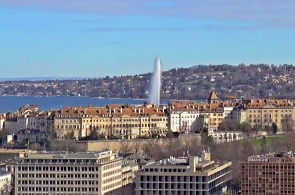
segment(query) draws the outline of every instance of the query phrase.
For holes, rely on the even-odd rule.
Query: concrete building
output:
[[[11,184],[11,173],[6,171],[0,171],[0,195],[2,191],[3,192],[8,194],[11,190],[12,189]]]
[[[148,195],[152,194],[165,195],[183,195],[187,194],[192,195],[210,195],[208,194],[220,195],[225,188],[227,183],[231,177],[231,162],[219,165],[210,159],[210,153],[206,152],[203,152],[200,157],[196,156],[177,158],[172,158],[166,159],[144,166],[143,169],[136,173],[136,195]]]
[[[81,153],[53,152],[29,153],[22,158],[18,158],[15,167],[15,195],[28,194],[77,194],[98,195],[119,194],[122,186],[122,158],[118,156],[118,154],[111,151],[101,151],[103,152]]]
[[[247,161],[241,163],[241,191],[243,195],[258,195],[262,194],[267,195],[275,195],[279,194],[290,195],[295,195],[295,160],[294,153],[290,152],[283,152],[281,153],[275,153],[271,154],[263,155],[250,156]]]

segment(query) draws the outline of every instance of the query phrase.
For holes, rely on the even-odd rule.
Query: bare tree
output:
[[[281,122],[282,122],[282,131],[286,133],[293,132],[294,132],[294,119],[293,121],[292,117],[287,117],[287,116],[283,118]]]
[[[246,122],[242,122],[239,126],[238,128],[247,135],[248,139],[250,138],[251,134],[251,125],[250,124]]]
[[[147,140],[144,144],[143,142],[141,149],[142,147],[142,151],[148,156],[152,158],[154,158],[155,151],[156,145],[155,141],[153,140],[149,140],[151,139]]]
[[[5,182],[7,183],[4,183],[1,190],[0,191],[0,195],[10,195],[12,192],[13,187],[12,186],[10,182]]]
[[[132,150],[136,153],[138,153],[141,149],[142,141],[138,139],[135,139],[132,145],[132,146],[134,150]]]
[[[123,139],[120,143],[119,151],[123,153],[131,152],[132,151],[132,147],[129,141],[125,141]]]

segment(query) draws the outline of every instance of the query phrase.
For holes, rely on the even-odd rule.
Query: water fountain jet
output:
[[[160,93],[161,87],[162,81],[161,83],[162,70],[162,66],[161,61],[159,57],[157,57],[154,62],[154,71],[151,77],[151,82],[149,94],[149,103],[151,103],[155,105],[156,106],[160,105]]]

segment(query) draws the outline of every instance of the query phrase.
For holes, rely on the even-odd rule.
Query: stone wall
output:
[[[82,145],[87,148],[87,151],[99,151],[103,150],[107,148],[114,151],[118,151],[125,147],[127,147],[131,149],[134,149],[133,146],[147,143],[153,141],[153,142],[157,142],[159,145],[164,144],[167,142],[167,139],[132,139],[128,140],[105,140],[85,141],[77,141],[77,143]],[[172,138],[175,139],[180,139],[181,142],[185,144],[189,139],[191,140],[193,139],[197,141],[200,141],[200,136],[198,135],[190,135],[188,136],[184,135],[177,138]]]

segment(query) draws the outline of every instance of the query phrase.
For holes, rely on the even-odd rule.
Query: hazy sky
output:
[[[188,67],[200,64],[227,64],[254,63],[295,64],[295,0],[247,0],[243,1],[231,0],[172,0],[168,1],[154,0],[0,0],[0,77],[38,77],[42,76],[69,77],[97,77],[109,75],[122,75],[152,72],[154,58],[159,55],[162,60],[164,70],[179,67]]]

